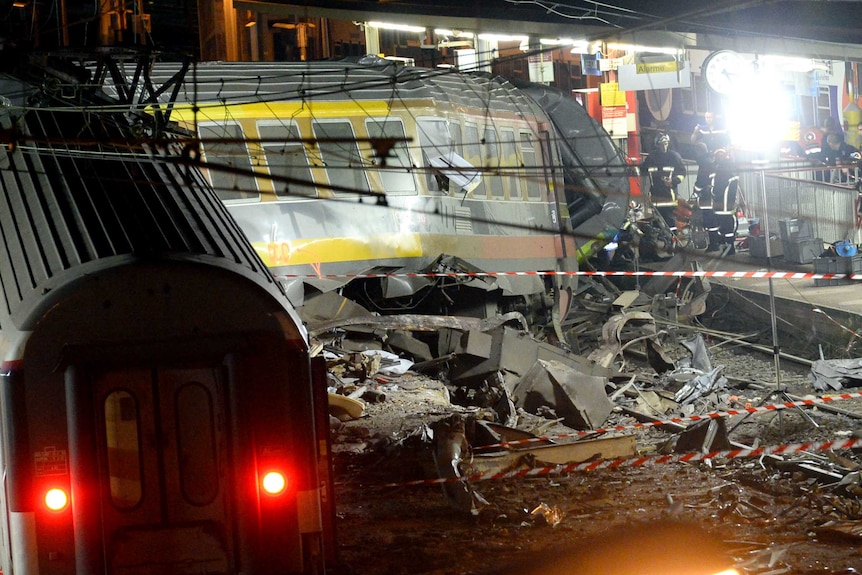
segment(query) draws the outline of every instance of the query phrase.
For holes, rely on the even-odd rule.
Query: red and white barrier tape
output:
[[[287,279],[303,278],[316,279],[371,279],[420,277],[443,278],[517,276],[644,276],[699,277],[744,278],[803,279],[843,279],[862,280],[862,274],[789,272],[747,271],[693,271],[523,271],[501,272],[428,272],[378,273],[356,274],[279,274],[275,277]]]
[[[674,463],[687,463],[717,459],[753,458],[769,455],[784,455],[805,452],[850,449],[862,446],[862,437],[848,439],[767,446],[749,449],[737,449],[704,453],[695,452],[654,456],[644,456],[626,459],[600,460],[483,474],[475,474],[458,478],[444,478],[384,484],[384,487],[395,487],[451,483],[463,481],[469,482],[538,477],[576,472],[629,467],[641,467]]]
[[[649,422],[600,428],[569,433],[502,442],[497,444],[482,446],[475,449],[477,452],[491,449],[502,448],[533,443],[580,437],[590,435],[658,427],[669,424],[677,424],[687,422],[695,422],[733,416],[772,412],[776,412],[790,408],[821,405],[839,401],[857,398],[862,398],[862,392],[850,392],[837,395],[830,395],[808,399],[754,407],[747,406],[741,409],[712,412],[707,414],[671,418]]]

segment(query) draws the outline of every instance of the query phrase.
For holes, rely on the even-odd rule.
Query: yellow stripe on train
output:
[[[171,118],[176,121],[190,123],[194,121],[217,121],[247,119],[265,119],[270,118],[293,119],[299,117],[312,117],[319,118],[367,115],[376,116],[388,115],[392,109],[386,101],[364,100],[360,102],[341,101],[335,102],[316,102],[296,100],[292,101],[244,103],[231,104],[219,103],[206,103],[200,104],[196,115],[191,105],[178,105],[173,108]]]
[[[418,257],[423,255],[422,243],[418,234],[401,234],[388,234],[365,238],[351,238],[347,237],[337,238],[294,239],[278,242],[253,242],[253,246],[267,267],[349,261]]]
[[[330,263],[404,259],[458,252],[462,257],[487,260],[507,260],[516,259],[535,262],[538,266],[541,260],[558,257],[561,246],[555,246],[559,239],[552,236],[525,236],[499,237],[468,235],[422,234],[413,232],[385,234],[363,237],[349,237],[298,239],[270,242],[252,242],[253,246],[268,268],[295,265],[314,265]]]

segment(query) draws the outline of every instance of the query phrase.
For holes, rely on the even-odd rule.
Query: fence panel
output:
[[[771,234],[779,234],[779,220],[789,218],[805,219],[811,223],[814,237],[821,237],[827,244],[847,239],[857,245],[862,244],[862,235],[859,200],[860,194],[848,184],[834,184],[813,179],[814,173],[810,168],[806,170],[786,170],[782,171],[750,169],[742,170],[741,179],[744,200],[748,218],[760,218],[762,231],[768,229]]]

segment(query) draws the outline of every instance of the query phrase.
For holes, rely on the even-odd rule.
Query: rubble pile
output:
[[[520,515],[519,524],[536,526],[540,522],[553,529],[579,529],[581,515],[600,520],[588,502],[576,503],[556,490],[621,479],[580,475],[584,469],[615,469],[618,474],[653,474],[653,487],[702,474],[701,482],[660,498],[660,517],[680,518],[705,513],[715,527],[743,524],[766,532],[790,530],[802,541],[843,540],[854,546],[862,533],[862,470],[857,450],[806,449],[813,442],[855,438],[862,412],[862,401],[805,404],[819,392],[817,373],[840,371],[849,390],[856,380],[844,372],[857,364],[843,364],[806,372],[803,367],[775,378],[769,362],[733,351],[734,340],[671,321],[661,295],[643,300],[641,291],[637,297],[620,297],[606,308],[608,318],[595,333],[601,335],[586,356],[534,338],[516,313],[490,320],[433,316],[375,316],[328,293],[326,307],[340,313],[309,315],[305,319],[329,365],[333,452],[376,489],[390,489],[402,494],[412,486],[440,485],[443,496],[423,489],[409,497],[454,513],[497,524],[502,516]],[[794,548],[747,529],[744,543],[736,540],[729,551],[740,573],[802,573]],[[522,484],[531,492],[551,490],[550,496],[523,502],[520,512],[502,512]],[[770,445],[792,445],[786,453],[736,457],[735,452],[748,452]],[[859,555],[846,554],[850,564],[862,565]]]

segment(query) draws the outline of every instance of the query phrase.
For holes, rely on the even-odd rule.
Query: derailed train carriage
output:
[[[48,87],[64,75],[46,75],[40,90],[9,76],[0,76],[0,128],[4,142],[0,149],[0,417],[2,488],[0,492],[0,567],[5,575],[313,573],[334,559],[334,511],[327,453],[328,422],[325,366],[309,359],[306,334],[282,291],[199,172],[168,161],[166,148],[147,149],[130,129],[127,115],[98,106],[85,109],[87,86],[76,86],[73,106]]]
[[[546,323],[554,310],[564,318],[577,282],[574,274],[514,275],[510,272],[571,272],[612,238],[624,221],[629,195],[627,164],[604,129],[573,99],[542,85],[517,86],[497,76],[403,67],[374,56],[358,62],[269,63],[201,63],[181,75],[181,65],[159,62],[146,72],[156,91],[138,88],[144,100],[156,102],[165,122],[185,128],[201,138],[204,172],[265,263],[285,285],[292,302],[300,306],[307,294],[339,288],[357,276],[386,276],[355,280],[342,289],[375,311],[450,313],[482,316],[513,310],[521,311],[536,324]],[[421,272],[490,272],[479,279],[429,277]]]

